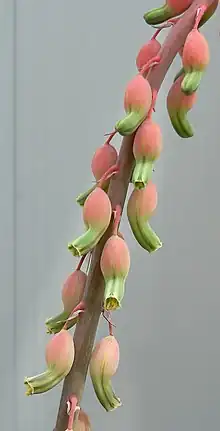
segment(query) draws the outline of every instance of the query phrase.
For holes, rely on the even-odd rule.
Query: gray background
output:
[[[82,232],[81,211],[74,201],[76,195],[87,188],[91,183],[90,160],[96,148],[102,144],[104,133],[109,132],[123,113],[123,93],[126,82],[136,73],[135,58],[139,48],[152,34],[141,17],[145,11],[156,4],[153,0],[130,2],[126,0],[97,1],[53,0],[1,0],[0,5],[0,173],[1,219],[0,228],[1,286],[0,319],[2,339],[0,362],[0,380],[2,394],[0,408],[1,428],[19,431],[53,431],[61,386],[42,396],[26,398],[24,394],[23,377],[43,371],[44,365],[44,349],[47,338],[44,328],[44,319],[61,310],[60,291],[62,282],[76,264],[67,249],[67,243]],[[121,430],[146,429],[152,431],[218,431],[220,426],[220,357],[219,334],[220,323],[219,260],[220,221],[219,188],[220,127],[219,114],[220,89],[218,82],[220,71],[219,38],[219,13],[205,27],[204,31],[210,43],[211,63],[201,85],[197,104],[190,116],[195,132],[194,139],[184,141],[177,137],[169,122],[165,105],[166,97],[173,75],[179,69],[179,59],[176,60],[160,92],[155,117],[162,127],[164,139],[164,150],[153,177],[158,187],[159,205],[151,224],[164,242],[164,247],[151,257],[134,242],[125,217],[123,223],[123,230],[131,251],[132,263],[122,310],[113,316],[117,327],[115,334],[121,345],[121,360],[114,386],[124,405],[116,411],[107,415],[96,401],[89,379],[82,405],[91,417],[94,430]],[[98,336],[106,335],[107,325],[102,321]],[[118,149],[121,139],[114,139]]]

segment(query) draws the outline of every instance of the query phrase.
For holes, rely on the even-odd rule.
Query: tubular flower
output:
[[[147,116],[152,104],[152,91],[149,82],[141,75],[136,75],[128,84],[126,88],[124,99],[124,106],[127,116],[126,114],[125,118],[117,122],[115,129],[123,136],[129,135],[133,134]]]
[[[97,397],[99,401],[106,411],[110,411],[115,409],[121,405],[121,401],[115,394],[112,387],[111,379],[116,372],[118,367],[119,361],[119,346],[117,341],[114,336],[110,335],[101,340],[96,346],[92,353],[89,370],[93,386]]]
[[[133,152],[135,159],[135,165],[132,177],[132,182],[137,189],[141,189],[145,187],[149,180],[151,179],[153,167],[155,162],[159,157],[162,150],[162,135],[161,130],[158,124],[154,123],[151,119],[146,119],[141,125],[138,129],[135,135],[133,147]]]
[[[168,20],[181,14],[187,10],[191,4],[192,4],[193,0],[166,0],[166,3],[162,6],[151,10],[146,13],[145,12],[144,19],[147,24],[153,25],[163,23],[163,22]]]
[[[185,42],[183,51],[182,60],[185,73],[184,78],[181,85],[182,91],[186,94],[191,94],[197,90],[201,81],[203,75],[209,62],[210,57],[208,44],[205,38],[197,29],[193,29],[188,35]]]
[[[46,349],[45,357],[48,368],[43,373],[36,375],[32,377],[25,377],[24,384],[26,385],[27,389],[26,395],[30,395],[43,393],[48,391],[54,387],[64,379],[69,372],[72,366],[74,359],[75,351],[74,346],[73,339],[70,333],[65,330],[61,330],[58,334],[54,335],[47,344]]]
[[[136,58],[136,65],[139,72],[140,72],[147,63],[158,54],[161,48],[161,46],[160,42],[153,38],[149,41],[149,42],[143,45],[139,51],[139,52]]]
[[[83,207],[83,217],[86,228],[86,232],[79,237],[71,243],[68,244],[68,247],[74,256],[80,256],[86,254],[95,247],[107,229],[109,225],[111,218],[112,211],[111,204],[110,200],[108,196],[100,187],[96,187],[92,192],[87,198]]]
[[[98,182],[107,171],[117,163],[118,158],[118,154],[115,148],[110,144],[105,144],[97,149],[92,159],[91,166],[92,172],[97,182]],[[95,185],[85,192],[80,194],[76,200],[82,207],[84,204],[86,199],[96,187],[97,183]],[[104,181],[102,188],[107,192],[110,180],[109,178],[108,180]]]
[[[71,313],[74,309],[80,302],[84,294],[87,276],[82,270],[77,270],[70,274],[63,285],[62,292],[63,311],[59,314],[46,320],[47,329],[49,333],[56,333],[60,331],[63,327],[66,321],[69,317]],[[78,320],[78,316],[70,319],[67,325],[67,329],[69,329],[76,324]]]
[[[130,267],[130,256],[128,248],[126,242],[122,238],[117,235],[112,235],[107,241],[103,249],[101,257],[100,264],[101,270],[105,281],[104,298],[104,310],[115,310],[121,307],[121,302],[124,296],[124,291],[125,283]]]
[[[184,94],[181,87],[184,77],[183,73],[172,85],[169,91],[167,98],[167,108],[172,125],[175,130],[180,137],[185,138],[189,138],[193,136],[193,130],[187,118],[187,113],[191,110],[194,105],[196,101],[197,97],[196,92],[189,95]]]
[[[148,221],[153,214],[156,208],[157,204],[157,192],[156,187],[150,180],[147,185],[144,189],[140,190],[134,189],[129,198],[127,208],[127,213],[130,226],[135,237],[139,244],[146,250],[151,253],[157,250],[162,247],[162,243],[156,234],[152,229]]]

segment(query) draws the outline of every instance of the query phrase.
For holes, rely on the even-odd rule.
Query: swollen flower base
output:
[[[87,198],[83,207],[83,216],[85,225],[87,229],[86,232],[79,237],[73,242],[68,244],[68,247],[74,256],[80,256],[86,254],[95,247],[107,229],[109,225],[111,218],[112,210],[110,201],[108,195],[98,186]]]
[[[121,400],[117,397],[112,388],[111,379],[116,372],[118,367],[119,361],[119,346],[117,341],[114,336],[110,335],[102,339],[96,346],[92,354],[89,369],[92,382],[96,395],[99,401],[106,411],[110,411],[115,409],[121,406]]]
[[[48,343],[46,347],[45,359],[48,367],[47,370],[40,374],[30,377],[25,378],[24,383],[26,385],[27,389],[26,395],[31,395],[43,393],[48,391],[54,387],[63,380],[63,379],[69,372],[72,366],[74,359],[75,351],[72,336],[66,330],[62,330],[62,331],[52,337]]]

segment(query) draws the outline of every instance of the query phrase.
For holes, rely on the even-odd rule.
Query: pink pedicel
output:
[[[77,270],[68,276],[67,280],[63,283],[62,293],[63,311],[54,317],[47,319],[45,323],[47,328],[47,332],[55,334],[61,330],[67,321],[67,329],[69,329],[75,325],[78,321],[80,315],[70,317],[71,313],[75,308],[82,300],[85,291],[85,287],[87,279],[87,275],[81,270]]]
[[[89,369],[91,378],[95,392],[99,401],[105,409],[106,411],[110,411],[122,405],[119,398],[114,394],[111,383],[111,379],[116,372],[119,364],[119,358],[120,356],[118,343],[115,337],[111,335],[101,339],[94,349],[92,353],[91,358]]]
[[[114,310],[121,307],[121,302],[124,296],[125,283],[130,267],[130,255],[128,247],[125,241],[117,235],[112,235],[107,241],[103,249],[101,257],[100,264],[101,270],[105,281],[104,300],[104,309],[109,311]]]
[[[65,330],[61,330],[58,334],[54,335],[49,341],[46,347],[45,356],[46,362],[48,367],[46,371],[40,374],[30,377],[25,378],[24,382],[27,388],[26,395],[30,395],[43,393],[48,391],[62,381],[69,372],[72,366],[74,359],[75,354],[75,350],[72,336],[69,332]]]
[[[157,56],[161,48],[161,46],[160,42],[155,39],[151,39],[150,41],[142,46],[136,58],[136,65],[139,72],[140,72],[145,65],[153,58]]]
[[[68,247],[74,256],[81,256],[88,253],[90,251],[95,247],[107,229],[109,225],[111,218],[112,213],[112,209],[110,200],[108,196],[100,187],[96,187],[87,198],[83,207],[83,218],[87,231],[71,243],[68,244]]]
[[[110,144],[105,144],[96,150],[96,151],[92,159],[91,166],[92,171],[96,181],[99,181],[102,177],[108,170],[110,168],[115,165],[116,165],[118,158],[118,154],[115,148]]]

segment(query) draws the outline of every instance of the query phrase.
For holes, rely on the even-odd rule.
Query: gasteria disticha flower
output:
[[[117,408],[117,407],[121,406],[121,401],[115,394],[112,387],[111,379],[116,372],[118,367],[119,361],[119,346],[117,341],[115,337],[111,335],[101,339],[101,340],[96,346],[92,354],[89,369],[92,382],[96,395],[99,401],[105,409],[106,411],[110,411]]]
[[[146,79],[140,74],[134,77],[127,85],[124,97],[124,107],[127,115],[121,120],[116,124],[115,129],[123,136],[129,135],[133,134],[147,116],[152,104],[152,92],[151,87],[147,79]]]
[[[147,24],[153,25],[163,23],[163,22],[168,20],[181,14],[186,10],[188,9],[191,4],[192,4],[193,0],[166,0],[166,3],[162,6],[151,10],[146,13],[145,12],[144,19]]]
[[[40,374],[36,375],[32,377],[25,377],[24,384],[26,385],[27,389],[26,395],[30,395],[43,393],[48,391],[62,381],[64,377],[68,374],[72,366],[74,359],[75,351],[74,346],[73,339],[70,333],[66,330],[61,330],[60,332],[52,337],[48,343],[46,347],[45,359],[48,367],[47,370]]]
[[[186,94],[191,94],[197,90],[201,81],[204,71],[205,71],[210,59],[209,48],[208,44],[205,38],[197,29],[193,29],[188,35],[185,42],[183,50],[182,59],[184,69],[185,73],[184,78],[181,85],[182,91]]]
[[[128,201],[127,209],[127,213],[130,226],[135,237],[139,244],[146,250],[151,253],[157,250],[162,247],[162,243],[156,234],[152,229],[148,221],[151,217],[156,209],[157,203],[157,193],[156,186],[150,180],[147,185],[144,189],[140,190],[134,189],[131,194]]]
[[[95,247],[107,229],[109,225],[111,219],[112,211],[111,204],[110,200],[108,196],[100,187],[96,187],[92,192],[87,198],[83,207],[83,217],[86,228],[86,232],[79,237],[71,243],[68,244],[68,247],[74,256],[80,256],[86,254]]]
[[[117,163],[118,158],[118,154],[116,149],[110,144],[105,144],[98,148],[95,153],[92,159],[91,166],[92,172],[97,182],[102,178],[107,171]],[[85,192],[79,195],[76,200],[81,206],[84,205],[86,199],[96,187],[96,183],[95,185]],[[103,181],[102,187],[104,191],[108,190],[110,179],[106,179],[108,180]]]
[[[60,331],[63,327],[66,321],[69,317],[74,308],[79,304],[82,299],[85,289],[86,282],[87,276],[83,271],[79,270],[75,270],[72,274],[71,273],[63,284],[62,293],[63,311],[59,314],[46,320],[46,325],[49,333],[56,333]],[[67,325],[67,329],[71,328],[77,321],[79,317],[74,317],[69,320]]]
[[[145,187],[149,180],[151,179],[153,167],[155,162],[159,157],[162,150],[162,135],[161,130],[158,124],[147,118],[141,125],[138,129],[135,135],[133,146],[133,152],[135,160],[135,165],[132,177],[132,182],[137,189],[141,189]]]
[[[154,38],[151,39],[151,40],[142,46],[136,58],[136,65],[139,72],[140,72],[147,63],[158,54],[161,48],[161,45],[159,41]]]
[[[193,136],[193,130],[187,118],[187,114],[192,108],[196,102],[197,96],[195,92],[190,95],[186,95],[182,90],[181,85],[184,78],[184,74],[181,74],[172,85],[169,91],[167,98],[167,108],[172,125],[175,130],[180,137],[185,138],[189,138]]]
[[[81,409],[80,410],[75,424],[74,422],[74,431],[91,431],[91,425],[90,420],[87,414]]]
[[[115,310],[121,306],[121,302],[123,298],[126,278],[127,278],[130,266],[130,257],[129,250],[126,243],[122,238],[117,235],[112,235],[107,241],[103,249],[100,262],[101,270],[105,281],[104,298],[104,310]]]

